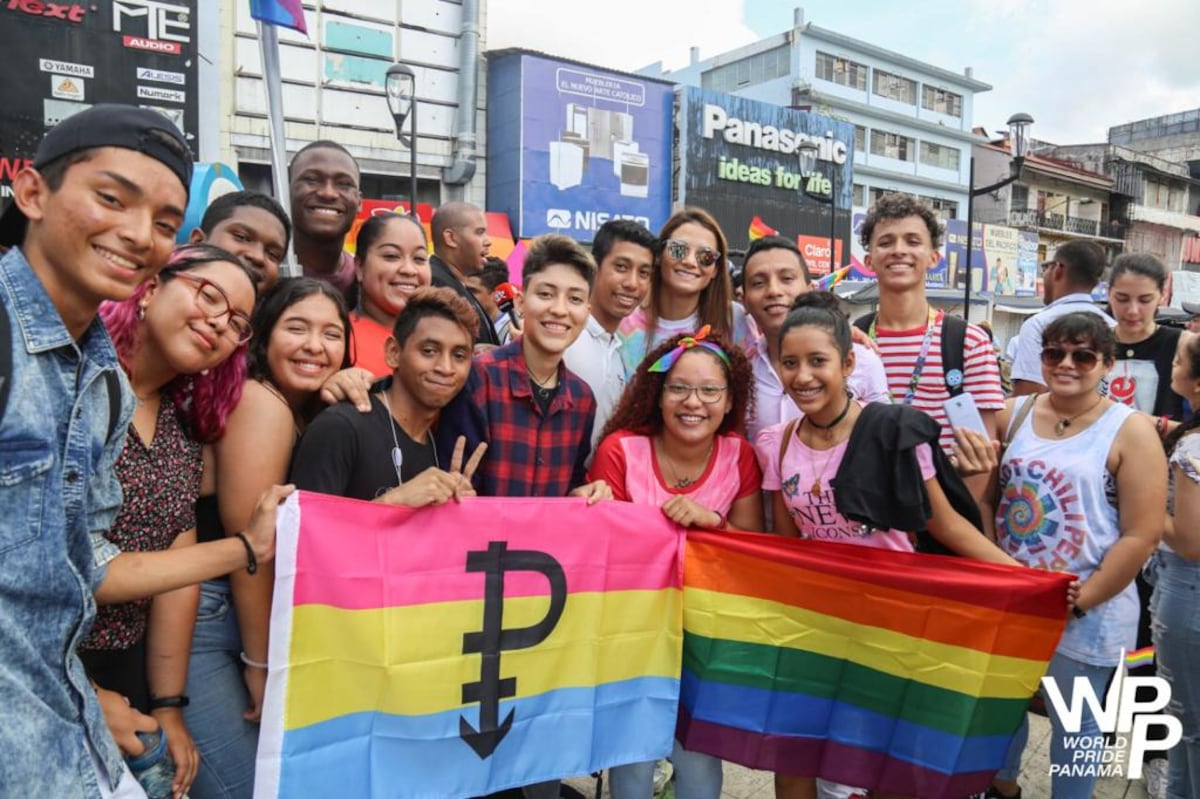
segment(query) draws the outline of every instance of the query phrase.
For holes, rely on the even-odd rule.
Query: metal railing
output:
[[[1099,235],[1099,222],[1096,220],[1034,210],[1014,210],[1009,213],[1009,225],[1015,227],[1033,227],[1044,228],[1085,235]]]

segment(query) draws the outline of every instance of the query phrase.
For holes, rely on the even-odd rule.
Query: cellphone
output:
[[[946,401],[942,404],[948,421],[953,429],[966,429],[975,431],[988,438],[989,434],[984,424],[973,397],[970,393],[965,392]]]

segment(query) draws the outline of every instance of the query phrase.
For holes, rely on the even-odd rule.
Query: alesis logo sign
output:
[[[125,47],[178,55],[182,53],[182,45],[190,42],[190,11],[188,7],[154,0],[113,0],[113,31],[123,34],[123,43]]]
[[[63,4],[48,2],[41,2],[41,0],[10,0],[4,7],[8,10],[20,11],[29,15],[63,20],[75,23],[82,22],[87,12],[87,8],[76,4]]]

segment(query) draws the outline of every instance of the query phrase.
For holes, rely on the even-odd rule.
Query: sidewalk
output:
[[[1030,715],[1030,737],[1023,764],[1021,779],[1024,799],[1050,799],[1049,756],[1049,723],[1044,717]],[[726,763],[723,796],[729,799],[774,799],[773,776],[767,772],[756,771]],[[1099,781],[1095,794],[1096,799],[1147,799],[1143,782],[1110,778]],[[583,778],[568,780],[569,784],[594,799],[595,779]],[[607,784],[603,796],[608,797]]]

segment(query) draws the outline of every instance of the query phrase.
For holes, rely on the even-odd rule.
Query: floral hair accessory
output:
[[[711,325],[705,325],[693,335],[683,337],[674,348],[662,355],[647,371],[654,373],[666,373],[673,367],[683,353],[692,348],[701,347],[717,355],[727,367],[730,366],[730,359],[724,350],[714,342],[706,340],[711,330]]]

